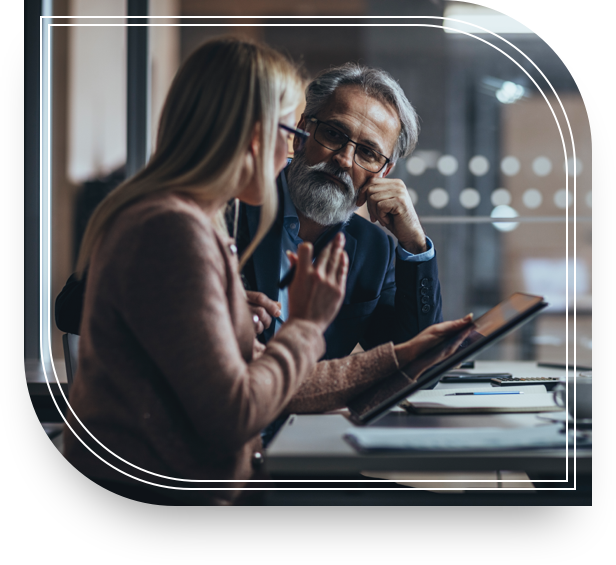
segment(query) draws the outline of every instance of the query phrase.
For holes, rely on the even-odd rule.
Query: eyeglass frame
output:
[[[310,136],[310,133],[298,128],[294,128],[286,125],[286,124],[279,123],[278,126],[284,130],[295,135],[299,142],[297,149],[301,150]]]
[[[314,139],[320,145],[333,152],[342,150],[349,143],[355,144],[355,149],[353,157],[353,161],[361,168],[371,173],[377,174],[381,172],[388,164],[392,162],[390,158],[387,157],[370,146],[353,141],[352,139],[337,127],[327,122],[320,120],[314,116],[306,116],[308,121],[316,125]],[[337,149],[331,149],[316,139],[316,131],[320,124],[325,124],[339,132],[343,136],[348,140]],[[385,163],[376,171],[372,171],[364,167],[356,161],[357,149],[360,146],[364,147],[385,158]]]

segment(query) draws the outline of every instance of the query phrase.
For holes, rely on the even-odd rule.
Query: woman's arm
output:
[[[182,213],[172,210],[152,214],[132,230],[127,240],[129,251],[119,263],[121,289],[118,306],[119,311],[145,351],[170,385],[203,441],[220,449],[234,450],[254,436],[281,412],[324,351],[324,342],[321,329],[316,323],[298,319],[286,325],[257,360],[250,362],[254,335],[253,324],[241,291],[236,258],[215,234],[213,228],[196,214]]]
[[[377,381],[391,374],[399,368],[392,341],[367,351],[337,359],[326,360],[318,362],[314,369],[302,384],[299,389],[285,409],[286,413],[317,413],[344,408],[350,399],[367,389]]]
[[[390,375],[396,370],[421,357],[426,367],[436,364],[452,351],[438,351],[438,357],[430,356],[430,352],[439,344],[452,335],[459,334],[458,341],[451,347],[457,347],[469,330],[472,322],[472,314],[464,318],[432,325],[410,340],[394,346],[391,341],[368,351],[338,359],[328,360],[319,362],[288,405],[285,411],[291,413],[310,413],[328,411],[345,407],[350,399],[367,389],[376,382]]]

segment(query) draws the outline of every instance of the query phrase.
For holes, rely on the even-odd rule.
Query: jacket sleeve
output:
[[[392,341],[396,344],[409,340],[429,326],[442,320],[442,303],[436,255],[428,261],[414,262],[396,260],[395,245],[392,239],[388,237],[389,247],[389,263],[377,305],[371,317],[368,329],[359,342],[366,351],[386,341]]]
[[[245,443],[280,414],[324,351],[324,340],[317,325],[307,321],[293,321],[280,331],[257,360],[246,362],[251,356],[239,342],[232,319],[244,318],[250,331],[247,341],[251,351],[254,334],[246,304],[243,300],[229,301],[229,292],[237,273],[237,260],[225,256],[228,251],[211,228],[195,217],[173,211],[158,215],[148,220],[130,235],[131,247],[119,272],[123,274],[117,285],[121,290],[119,308],[129,328],[171,387],[204,443],[217,449],[233,451]],[[237,313],[237,307],[246,309],[245,315]]]

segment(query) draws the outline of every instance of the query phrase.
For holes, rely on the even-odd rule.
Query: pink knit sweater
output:
[[[155,195],[128,207],[118,215],[92,257],[86,289],[79,356],[80,364],[70,396],[69,424],[90,449],[65,429],[65,454],[68,460],[87,476],[109,480],[159,484],[183,488],[240,487],[243,480],[254,477],[254,453],[261,450],[259,431],[283,412],[316,412],[344,406],[347,399],[398,368],[391,342],[363,354],[338,360],[317,362],[324,352],[324,340],[316,324],[306,321],[290,321],[271,339],[262,355],[253,360],[254,327],[237,271],[237,258],[232,239],[221,237],[198,205],[189,198],[174,194]],[[213,502],[229,502],[235,494],[231,491],[210,492]]]

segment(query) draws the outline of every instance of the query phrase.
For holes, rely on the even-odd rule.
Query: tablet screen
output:
[[[468,328],[450,338],[419,357],[392,375],[384,379],[356,397],[348,404],[353,420],[358,423],[366,423],[415,391],[431,384],[443,374],[474,354],[487,347],[532,317],[533,313],[537,312],[547,305],[541,297],[520,293],[516,293],[474,321],[468,334]],[[462,341],[462,334],[467,334]]]

